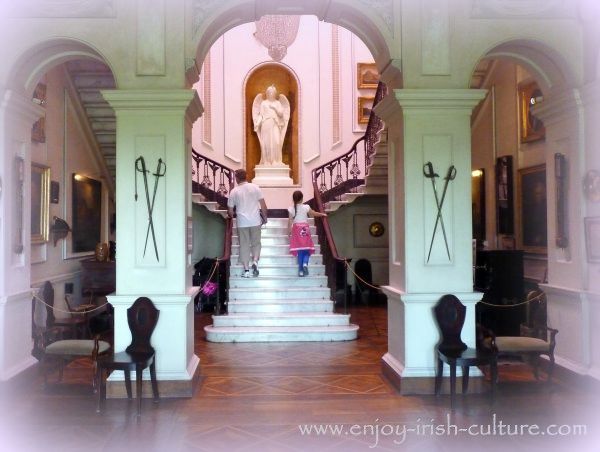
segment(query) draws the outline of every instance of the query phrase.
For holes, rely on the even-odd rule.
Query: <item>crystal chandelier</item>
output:
[[[299,28],[300,16],[276,15],[264,15],[259,21],[255,22],[256,26],[256,31],[254,35],[258,41],[268,49],[268,53],[274,61],[281,61],[286,55],[288,46],[292,44],[296,38]]]

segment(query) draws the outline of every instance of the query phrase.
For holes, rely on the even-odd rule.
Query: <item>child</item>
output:
[[[314,211],[309,206],[302,203],[303,199],[303,195],[301,191],[294,191],[293,198],[294,205],[288,209],[289,216],[288,223],[288,229],[290,237],[290,252],[298,257],[299,277],[308,276],[308,263],[310,254],[314,253],[315,248],[312,240],[308,217],[326,217],[326,214]]]

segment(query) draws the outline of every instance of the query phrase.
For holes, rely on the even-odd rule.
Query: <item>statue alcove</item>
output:
[[[260,161],[260,144],[257,135],[254,131],[252,112],[253,101],[257,94],[264,93],[269,86],[275,85],[279,94],[283,94],[288,98],[291,109],[290,119],[284,141],[282,152],[282,161],[291,168],[290,175],[295,185],[299,183],[298,133],[298,84],[294,75],[285,65],[274,63],[268,63],[258,67],[248,76],[245,86],[245,136],[246,150],[245,160],[248,179],[252,180],[255,176],[254,168]]]

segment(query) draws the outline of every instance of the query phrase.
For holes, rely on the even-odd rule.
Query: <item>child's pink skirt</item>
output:
[[[298,250],[309,250],[311,256],[315,251],[315,247],[311,235],[310,227],[308,223],[294,223],[292,226],[292,230],[290,240],[290,252],[296,257]]]

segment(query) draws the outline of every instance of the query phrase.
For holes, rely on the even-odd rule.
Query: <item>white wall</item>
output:
[[[289,67],[298,78],[299,86],[299,134],[300,188],[304,191],[306,200],[312,198],[311,170],[316,167],[348,151],[355,140],[364,134],[365,127],[357,123],[357,99],[359,95],[374,96],[374,90],[357,90],[356,72],[357,62],[373,62],[373,58],[363,42],[346,29],[338,27],[339,45],[339,112],[340,140],[334,139],[333,114],[333,62],[336,58],[332,53],[332,30],[335,26],[318,20],[316,16],[301,16],[300,26],[296,39],[281,62]],[[212,47],[203,67],[199,82],[195,86],[205,108],[204,116],[194,125],[192,139],[193,147],[200,153],[233,169],[245,167],[244,115],[252,113],[244,111],[244,85],[247,77],[258,64],[272,62],[265,47],[254,36],[255,24],[249,23],[231,29],[218,39]],[[264,188],[265,198],[270,208],[285,208],[291,203],[291,193],[299,187],[289,188]],[[210,64],[210,76],[205,72]]]

